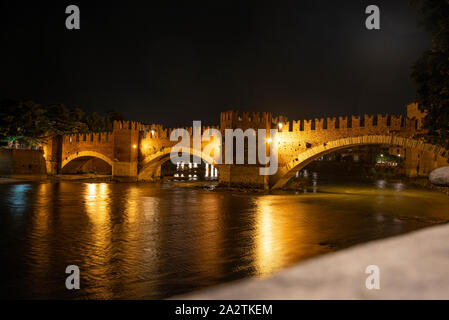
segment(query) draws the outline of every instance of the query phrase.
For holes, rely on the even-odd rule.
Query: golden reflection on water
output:
[[[133,185],[134,186],[130,186],[126,195],[126,204],[124,209],[125,211],[125,216],[124,216],[127,223],[132,224],[136,222],[140,218],[139,215],[139,201],[141,196],[140,194],[140,190],[137,186]]]
[[[104,239],[105,237],[104,231],[108,231],[103,227],[108,223],[108,219],[110,215],[109,196],[109,185],[105,183],[98,184],[94,183],[88,183],[84,192],[85,203],[86,211],[90,220],[93,231],[98,231],[103,234],[98,237],[100,239]]]
[[[196,194],[195,199],[202,205],[198,207],[198,218],[194,226],[197,235],[207,235],[206,237],[202,236],[198,236],[199,241],[196,250],[192,250],[194,256],[192,260],[193,268],[199,272],[204,279],[214,279],[220,276],[222,272],[222,268],[220,258],[222,237],[222,233],[220,229],[220,198],[214,195],[206,194]]]
[[[50,207],[52,203],[51,193],[52,185],[48,183],[38,184],[36,195],[36,201],[37,201],[33,217],[32,229],[31,231],[32,237],[30,243],[33,263],[31,265],[34,270],[33,273],[39,274],[40,273],[46,273],[50,266],[51,261],[50,254],[51,253],[50,246],[51,242],[50,235]],[[36,277],[34,281],[38,281],[40,279]]]
[[[86,248],[87,254],[83,256],[87,260],[83,263],[90,269],[88,281],[96,282],[100,280],[103,284],[100,291],[102,297],[109,298],[111,293],[109,292],[107,284],[109,280],[107,277],[108,269],[110,238],[110,231],[111,227],[110,216],[111,212],[110,207],[110,185],[105,183],[98,184],[96,183],[88,183],[84,185],[83,195],[85,207],[85,211],[89,219],[89,224],[88,224],[90,240]]]
[[[289,229],[288,224],[283,218],[282,208],[275,207],[272,199],[265,197],[259,197],[256,202],[257,206],[255,246],[255,267],[259,276],[267,276],[285,264],[284,260],[290,235],[291,230]]]
[[[150,238],[144,242],[145,245],[143,249],[142,256],[144,260],[150,263],[151,271],[152,273],[157,266],[157,256],[158,252],[157,247],[157,243],[155,243],[154,238],[159,239],[155,236],[160,232],[159,228],[160,224],[159,219],[160,203],[160,199],[156,197],[152,196],[146,196],[141,199],[142,203],[142,210],[144,217],[146,234],[150,235]]]
[[[147,219],[148,215],[157,214],[158,210],[157,202],[148,199],[144,194],[144,190],[133,184],[128,190],[126,197],[126,204],[124,210],[125,213],[123,223],[120,227],[120,240],[116,245],[120,244],[120,248],[116,251],[121,262],[120,270],[121,276],[118,282],[121,287],[126,288],[127,286],[121,283],[124,278],[134,281],[143,281],[138,285],[133,287],[134,293],[138,296],[142,296],[149,285],[143,282],[156,273],[158,264],[157,256],[153,250],[156,245],[155,241],[151,241],[151,236],[158,232],[158,227],[156,223],[149,222]]]

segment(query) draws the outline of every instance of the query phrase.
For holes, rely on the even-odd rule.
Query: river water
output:
[[[1,272],[0,297],[4,298],[123,299],[158,299],[237,279],[249,277],[265,277],[286,267],[309,258],[375,239],[397,235],[428,226],[449,221],[449,197],[439,193],[413,188],[400,183],[372,182],[322,183],[296,192],[262,195],[188,188],[173,182],[156,184],[79,183],[75,182],[0,184],[0,214]],[[81,276],[81,289],[68,291],[65,287],[65,270],[68,265],[78,265]]]

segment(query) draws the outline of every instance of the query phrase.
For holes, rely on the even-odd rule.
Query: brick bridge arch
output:
[[[270,180],[273,189],[281,188],[300,170],[316,159],[324,155],[343,149],[355,146],[368,145],[386,145],[397,146],[426,152],[430,152],[433,154],[447,157],[447,151],[439,146],[432,145],[416,139],[396,136],[378,135],[364,135],[366,136],[349,137],[335,140],[324,143],[301,152],[293,159],[288,162],[284,166],[279,168],[277,173]]]
[[[74,153],[71,154],[64,159],[61,164],[61,170],[74,160],[82,158],[90,159],[93,158],[97,158],[102,160],[109,164],[113,169],[113,160],[109,157],[101,153],[95,151],[91,151],[85,150],[87,151],[81,151]]]
[[[160,151],[146,157],[142,162],[141,168],[138,175],[138,180],[145,181],[154,181],[160,178],[161,167],[163,163],[170,160],[171,147],[165,147]],[[189,148],[188,153],[193,156],[195,156],[215,166],[216,165],[215,160],[211,157],[193,148]]]

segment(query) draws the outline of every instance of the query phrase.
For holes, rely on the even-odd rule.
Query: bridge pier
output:
[[[137,161],[128,162],[118,161],[114,161],[112,168],[112,179],[119,182],[133,182],[137,181]]]
[[[259,174],[259,170],[260,166],[254,165],[217,165],[219,172],[219,184],[228,187],[244,187],[260,189],[269,190],[269,176],[261,175]]]

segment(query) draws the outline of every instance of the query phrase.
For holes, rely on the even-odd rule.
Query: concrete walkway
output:
[[[181,296],[174,297],[174,299],[307,299],[449,299],[449,225],[446,224],[392,238],[371,242],[309,260],[289,268],[268,279],[251,279],[230,283]],[[367,290],[365,283],[370,274],[365,274],[365,268],[370,265],[378,265],[380,272],[380,290]]]

